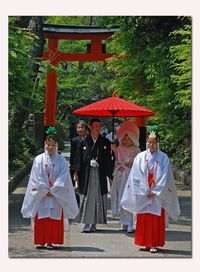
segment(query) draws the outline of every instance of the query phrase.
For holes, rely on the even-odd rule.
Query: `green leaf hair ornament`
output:
[[[158,125],[150,125],[152,126],[147,126],[147,131],[156,131],[158,129]]]
[[[52,126],[51,126],[46,130],[46,134],[49,135],[55,135],[57,132],[56,128]]]

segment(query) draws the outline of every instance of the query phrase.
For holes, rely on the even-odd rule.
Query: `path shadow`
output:
[[[192,237],[191,232],[183,231],[178,231],[166,230],[166,236],[165,240],[168,241],[191,241]]]
[[[180,205],[181,213],[177,222],[172,222],[173,224],[180,225],[191,225],[192,215],[192,208],[191,197],[179,197],[179,201]]]
[[[120,235],[124,233],[125,234],[131,235],[131,236],[134,234],[130,233],[130,234],[125,231],[119,229],[115,230],[117,229],[97,229],[97,231],[95,232],[90,232],[91,235],[91,233],[98,234],[104,234],[102,235],[106,234],[104,235],[109,234],[120,234]]]
[[[188,256],[189,259],[190,258],[192,257],[192,252],[190,251],[178,250],[172,249],[158,248],[156,253],[155,252],[152,256],[152,253],[149,253],[151,257],[153,256],[159,258],[160,258],[160,256],[156,256],[156,255],[158,253],[159,254],[163,254],[163,257],[173,258],[177,258],[179,256],[176,255],[181,255],[180,256],[180,258],[182,258],[185,256]],[[148,251],[144,248],[140,248],[139,251],[147,252]],[[171,256],[169,255],[174,255],[172,256]],[[173,256],[175,255],[177,256]],[[186,259],[187,257],[185,257]],[[168,256],[165,256],[166,255]]]
[[[30,222],[26,224],[20,224],[20,227],[19,225],[15,225],[9,226],[9,232],[10,234],[15,233],[26,232],[30,232],[31,230]]]
[[[164,255],[180,255],[181,258],[183,258],[183,255],[190,257],[192,257],[192,253],[191,251],[179,250],[171,249],[173,250],[169,249],[166,249],[162,248],[164,249],[159,248],[158,251],[158,252],[163,254]],[[175,259],[177,256],[174,256]]]
[[[105,250],[95,247],[86,247],[82,246],[78,247],[79,246],[73,247],[74,246],[70,247],[60,246],[56,246],[53,250],[60,251],[75,252],[73,251],[80,252],[105,252]],[[52,251],[52,249],[50,250]]]
[[[22,247],[19,249],[14,248],[10,247],[9,250],[9,258],[35,258],[77,258],[74,256],[57,256],[56,252],[65,252],[71,253],[76,252],[80,254],[81,253],[81,251],[83,255],[86,253],[101,253],[106,251],[102,249],[97,247],[79,246],[72,247],[58,246],[52,249],[43,248],[39,246],[35,248],[35,249],[27,251],[27,249]],[[80,255],[78,256],[80,259]],[[86,256],[82,256],[82,257],[86,257]]]
[[[119,224],[119,218],[115,218],[111,216],[107,216],[107,221],[112,221],[110,220],[115,221]]]

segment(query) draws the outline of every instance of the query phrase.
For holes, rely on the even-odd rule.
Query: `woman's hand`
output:
[[[147,194],[148,199],[153,199],[156,195],[157,194],[151,192]]]
[[[133,163],[132,162],[128,162],[124,164],[126,165],[125,166],[129,168],[131,168]]]
[[[47,195],[49,197],[53,196],[51,192],[48,192]]]
[[[118,171],[123,172],[125,170],[124,166],[119,166],[117,169]]]

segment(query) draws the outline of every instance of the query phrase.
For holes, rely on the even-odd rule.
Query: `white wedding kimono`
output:
[[[22,207],[21,212],[24,218],[30,218],[34,220],[37,213],[38,215],[38,219],[43,218],[48,218],[60,220],[63,210],[63,214],[66,224],[68,221],[68,219],[74,219],[78,213],[78,208],[73,186],[72,183],[67,161],[64,157],[56,152],[54,155],[50,156],[48,154],[46,150],[45,153],[38,155],[34,160],[28,184],[23,203]],[[54,196],[47,196],[48,191]]]
[[[113,175],[113,180],[111,188],[111,205],[112,213],[113,217],[118,216],[120,216],[120,219],[119,223],[123,225],[126,225],[133,224],[133,214],[123,209],[122,208],[120,203],[129,174],[131,168],[128,167],[124,164],[129,163],[133,163],[133,161],[135,157],[140,151],[141,150],[137,147],[133,146],[133,145],[128,147],[122,144],[117,147],[117,148],[115,152],[116,160],[115,165],[115,169]],[[121,166],[125,169],[122,171],[118,170]]]
[[[122,198],[121,203],[122,207],[127,210],[135,214],[149,213],[161,216],[161,207],[165,208],[166,214],[166,223],[168,222],[167,218],[169,217],[175,221],[177,220],[180,213],[180,208],[178,198],[177,196],[175,183],[169,159],[166,154],[159,150],[155,151],[153,154],[148,150],[140,153],[135,157],[133,165],[128,178]],[[148,181],[148,166],[149,164],[150,171],[153,172],[156,164],[155,181],[155,185],[151,188],[149,188]],[[151,191],[157,195],[152,199],[148,199],[146,194]]]

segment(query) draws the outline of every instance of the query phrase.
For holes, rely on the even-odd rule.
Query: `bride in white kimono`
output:
[[[139,143],[139,130],[133,121],[127,119],[120,127],[117,133],[117,137],[119,142],[119,145],[116,149],[113,144],[113,148],[115,155],[115,166],[113,174],[113,180],[111,188],[111,205],[112,213],[113,217],[119,216],[119,222],[122,226],[122,229],[127,231],[129,233],[133,232],[135,225],[134,215],[128,211],[122,208],[121,204],[120,204],[123,193],[133,161],[136,155],[140,152]]]
[[[57,138],[53,135],[47,135],[45,142],[45,152],[37,156],[34,160],[30,176],[21,211],[24,218],[30,218],[34,224],[34,244],[40,244],[43,248],[47,243],[47,248],[53,248],[53,244],[64,244],[64,224],[66,227],[69,219],[74,219],[78,213],[78,208],[76,199],[67,162],[65,158],[57,152]]]

